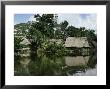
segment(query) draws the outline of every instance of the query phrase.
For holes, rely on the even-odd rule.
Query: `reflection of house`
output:
[[[65,62],[67,66],[73,66],[86,65],[88,63],[89,57],[90,56],[84,56],[86,57],[80,56],[73,57],[67,56],[65,58]]]
[[[65,42],[65,44],[64,44],[67,49],[67,51],[71,52],[69,53],[74,53],[84,55],[88,55],[89,51],[88,53],[90,47],[88,42],[87,37],[68,37]]]
[[[29,64],[30,60],[30,59],[26,57],[26,59],[24,56],[24,59],[23,57],[21,61],[20,59],[20,63],[25,66]]]

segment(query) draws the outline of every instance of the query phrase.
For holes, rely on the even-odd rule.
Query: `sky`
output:
[[[57,14],[58,16],[58,23],[60,23],[64,21],[65,20],[66,20],[70,23],[68,24],[76,27],[84,27],[88,29],[92,29],[96,31],[97,29],[97,15],[95,14],[84,14],[80,13],[82,14]],[[25,23],[29,21],[35,21],[34,14],[15,14],[14,17],[14,24]]]

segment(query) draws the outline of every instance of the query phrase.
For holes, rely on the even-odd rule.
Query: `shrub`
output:
[[[47,43],[44,50],[47,54],[59,56],[63,56],[65,53],[65,48],[62,43],[60,44],[55,43],[57,42],[47,42]]]

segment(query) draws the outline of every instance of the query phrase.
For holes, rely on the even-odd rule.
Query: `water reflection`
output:
[[[65,62],[67,66],[74,66],[87,65],[88,61],[90,56],[84,56],[86,57],[80,56],[74,56],[76,57],[72,56],[74,57],[68,56],[65,57]]]
[[[72,75],[75,76],[96,76],[97,74],[97,68],[96,67],[93,69],[88,69],[84,72],[82,72],[82,71],[78,73],[78,72]]]
[[[90,76],[94,75],[93,76],[97,74],[96,65],[97,63],[96,56],[70,56],[58,57],[54,56],[50,55],[52,56],[44,55],[45,54],[38,56],[37,56],[35,60],[30,60],[30,58],[21,58],[19,61],[15,62],[15,70],[14,72],[15,76]]]

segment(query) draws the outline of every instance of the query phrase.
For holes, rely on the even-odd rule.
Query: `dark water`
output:
[[[95,55],[87,56],[68,56],[58,57],[54,56],[40,55],[41,56],[37,56],[36,59],[32,60],[28,57],[20,58],[20,60],[15,61],[14,74],[16,76],[96,76],[97,74],[97,59]]]

